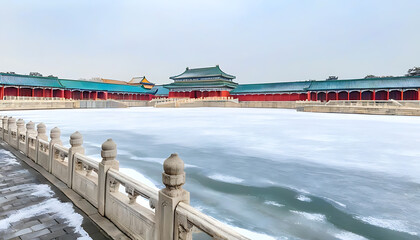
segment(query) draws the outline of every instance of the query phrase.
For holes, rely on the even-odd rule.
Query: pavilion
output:
[[[170,77],[174,82],[163,86],[169,90],[169,98],[189,98],[212,97],[225,97],[229,96],[229,92],[236,88],[238,84],[232,81],[237,77],[227,74],[220,69],[219,64],[214,67],[199,68],[191,69],[187,67],[185,71],[178,75]]]

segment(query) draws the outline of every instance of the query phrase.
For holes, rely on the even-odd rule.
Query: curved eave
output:
[[[232,75],[230,75],[222,71],[218,65],[214,66],[216,67],[203,68],[187,69],[182,73],[181,74],[170,77],[169,78],[173,80],[184,79],[189,79],[198,78],[203,77],[201,78],[210,77],[223,77],[229,79],[235,79],[236,77]],[[205,74],[194,76],[190,76],[183,77],[181,76],[186,75],[190,73],[188,72],[194,71],[198,71],[200,70],[205,71],[211,69],[213,68],[215,69],[219,72],[215,74]]]

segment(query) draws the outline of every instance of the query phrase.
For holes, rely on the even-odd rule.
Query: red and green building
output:
[[[49,99],[104,100],[108,99],[149,101],[154,98],[194,98],[217,97],[232,97],[242,101],[319,101],[342,100],[420,100],[420,76],[411,76],[336,80],[319,80],[268,83],[248,84],[239,84],[233,81],[237,78],[222,71],[218,65],[214,67],[187,69],[181,74],[171,77],[174,83],[154,87],[150,89],[137,85],[107,83],[65,79],[61,79],[54,77],[46,77],[23,75],[7,73],[0,73],[0,99],[13,99],[21,97],[33,97]]]
[[[174,82],[163,86],[169,90],[168,98],[190,98],[213,97],[229,97],[229,92],[236,88],[238,84],[232,81],[237,77],[227,74],[221,70],[217,64],[215,67],[200,68],[190,69],[187,67],[185,71],[178,75],[170,77]]]
[[[35,76],[4,73],[0,73],[0,99],[15,99],[21,97],[33,97],[47,99],[63,99],[86,100],[105,100],[109,99],[122,100],[152,100],[154,92],[141,86],[105,83],[101,82],[84,81],[78,80],[61,79],[54,77],[45,77]]]
[[[168,98],[193,98],[217,96],[230,97],[236,98],[240,101],[306,101],[355,100],[420,100],[420,76],[387,77],[359,79],[331,80],[320,80],[269,83],[249,84],[238,84],[233,82],[234,76],[224,73],[217,65],[216,67],[189,69],[188,67],[182,74],[175,76],[169,78],[175,82],[164,86],[169,90]]]

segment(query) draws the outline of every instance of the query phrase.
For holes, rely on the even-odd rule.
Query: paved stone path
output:
[[[20,240],[35,239],[108,239],[96,225],[83,213],[79,209],[75,208],[68,198],[59,190],[48,182],[44,177],[16,157],[8,151],[0,148],[0,239],[22,239]]]

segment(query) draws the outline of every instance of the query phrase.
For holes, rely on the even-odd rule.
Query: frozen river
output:
[[[83,134],[86,154],[100,159],[100,145],[108,138],[113,138],[118,146],[118,158],[122,170],[149,182],[161,188],[162,163],[172,152],[177,152],[186,164],[187,179],[185,187],[191,194],[191,204],[206,213],[232,226],[254,239],[420,239],[420,117],[351,115],[307,113],[276,109],[245,109],[211,108],[179,109],[130,108],[126,109],[55,110],[18,111],[2,113],[29,121],[44,122],[49,130],[56,125],[62,130],[62,139],[67,145],[69,135],[77,130]]]

